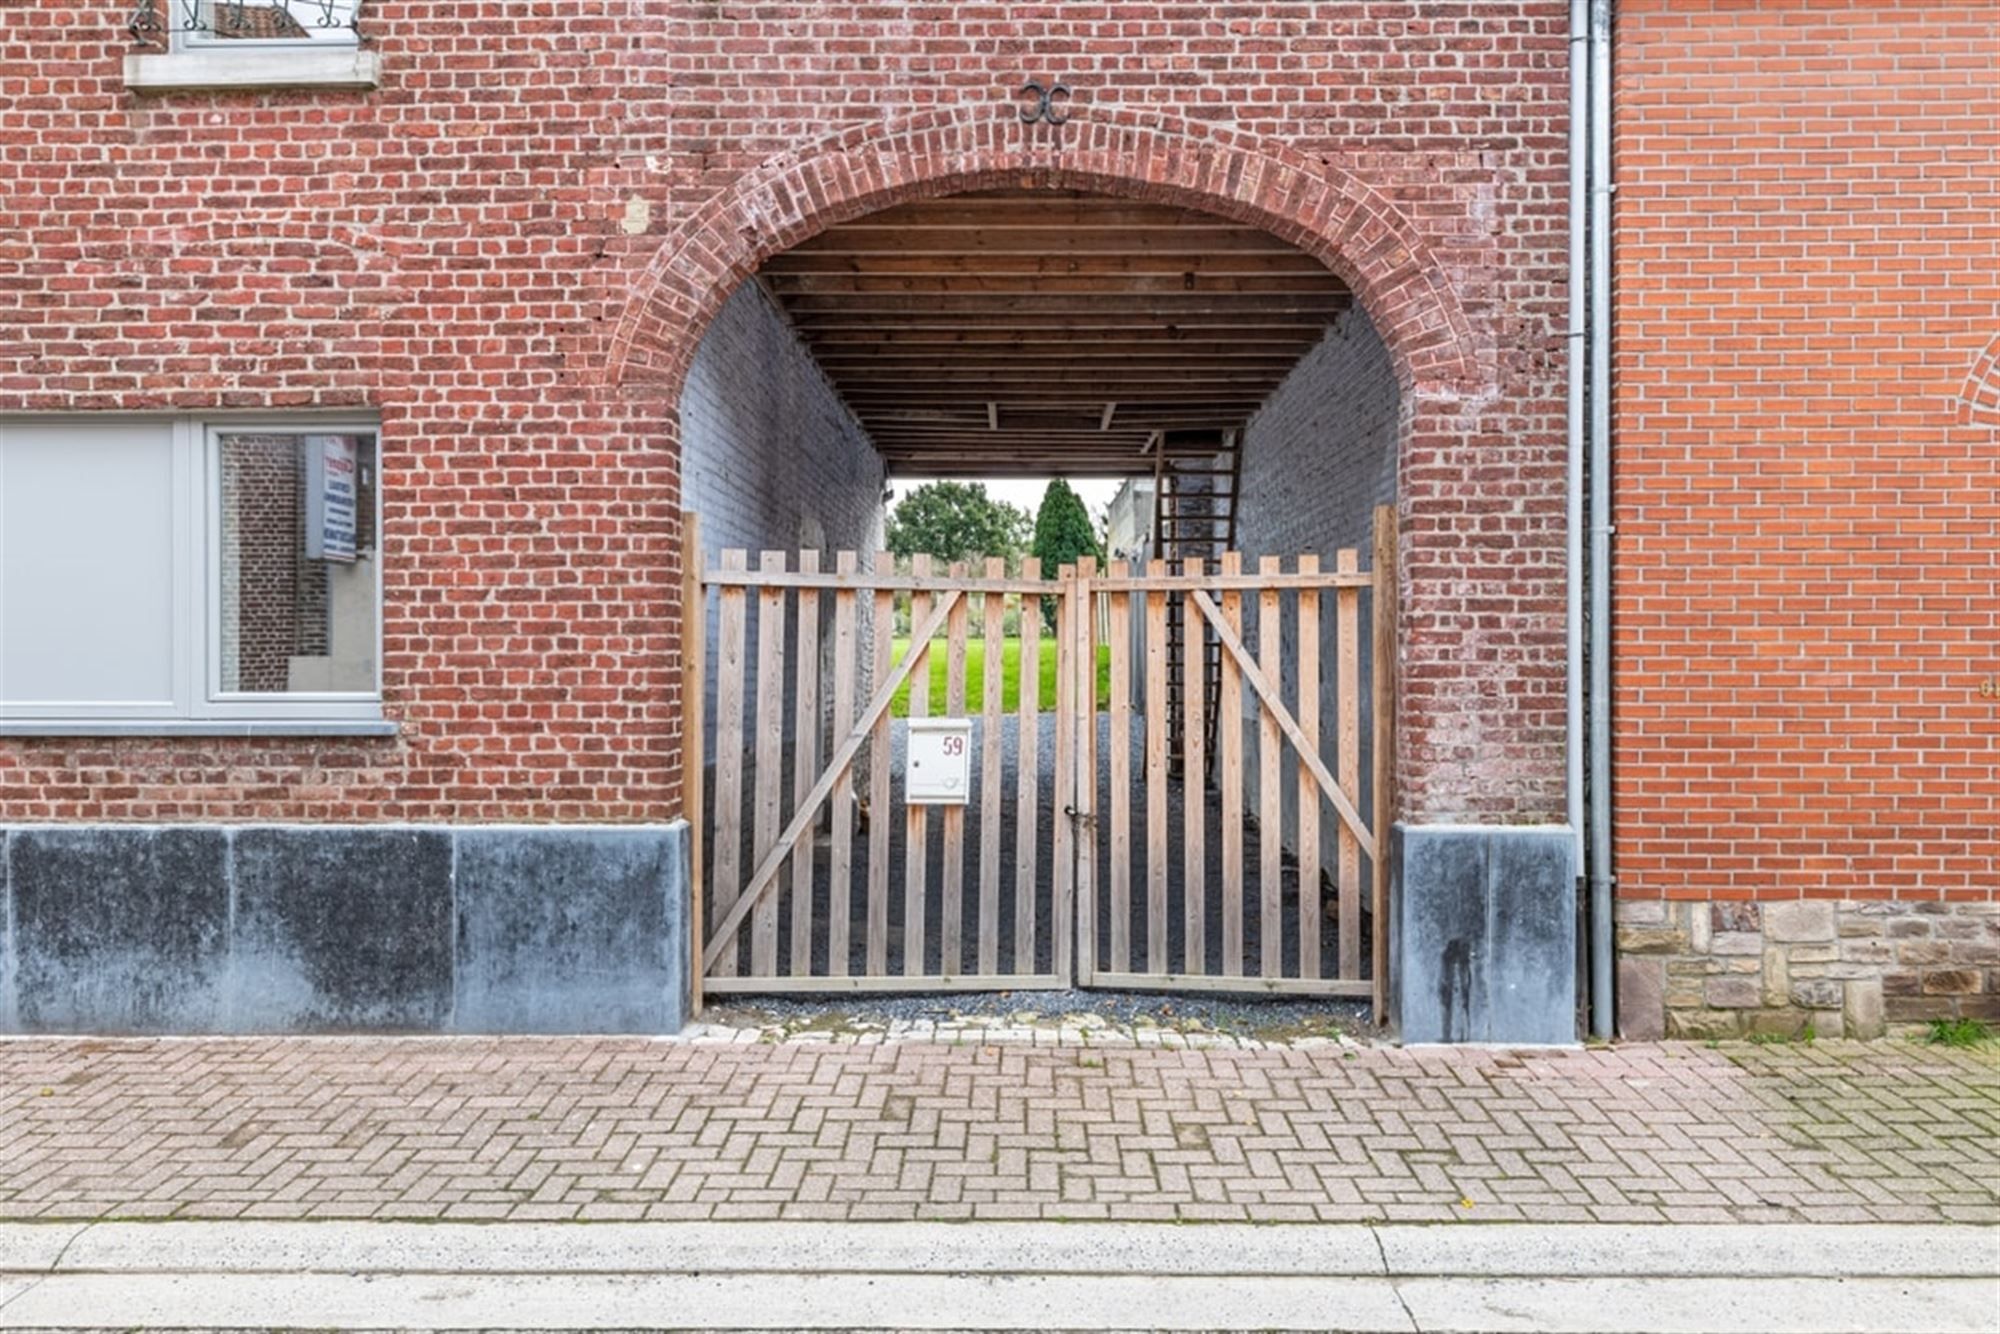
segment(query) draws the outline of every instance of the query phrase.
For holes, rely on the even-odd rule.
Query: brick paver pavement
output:
[[[0,1214],[15,1218],[177,1217],[602,1219],[791,1217],[1328,1220],[1419,1219],[1630,1221],[2000,1221],[2000,1058],[1898,1042],[1775,1047],[1662,1045],[1579,1051],[1401,1050],[1320,1043],[1260,1050],[792,1041],[766,1045],[636,1039],[434,1039],[13,1040],[0,1047]]]

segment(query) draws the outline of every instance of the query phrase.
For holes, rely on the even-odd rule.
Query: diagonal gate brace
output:
[[[1229,626],[1205,590],[1193,589],[1191,595],[1205,617],[1214,628],[1221,642],[1237,662],[1240,669],[1331,803],[1365,853],[1371,858],[1378,856],[1375,837],[1362,821],[1356,809],[1335,781],[1291,714],[1284,706],[1275,687],[1263,674],[1250,654]]]
[[[739,897],[703,949],[703,971],[712,967],[758,901],[777,885],[777,872],[795,849],[795,844],[832,792],[842,772],[848,768],[901,687],[919,662],[928,662],[930,642],[944,624],[963,590],[945,590],[924,622],[912,630],[911,649],[883,683],[771,849],[766,854]]]

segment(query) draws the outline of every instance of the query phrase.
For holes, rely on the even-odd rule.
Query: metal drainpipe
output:
[[[1613,892],[1616,879],[1612,860],[1611,727],[1611,488],[1610,484],[1611,298],[1611,54],[1612,0],[1590,0],[1590,261],[1590,529],[1589,726],[1590,730],[1589,883],[1592,944],[1591,972],[1593,1037],[1609,1040],[1616,1029],[1613,984]]]
[[[1586,745],[1584,695],[1584,519],[1587,345],[1588,89],[1588,0],[1570,0],[1569,216],[1567,369],[1568,377],[1566,504],[1566,817],[1573,836],[1573,862],[1579,894],[1587,901],[1585,870],[1584,770]]]

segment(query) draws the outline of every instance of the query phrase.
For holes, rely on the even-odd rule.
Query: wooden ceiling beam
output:
[[[1066,252],[1059,255],[940,255],[912,254],[854,255],[786,255],[767,266],[766,275],[780,286],[788,280],[823,275],[846,275],[877,278],[972,277],[1009,280],[1036,292],[1047,279],[1171,277],[1184,286],[1213,278],[1286,276],[1316,283],[1338,282],[1311,259],[1294,254],[1218,255],[1177,254],[1084,256]]]
[[[1158,431],[1203,427],[1214,431],[1242,425],[1244,414],[1218,411],[1212,414],[1197,412],[1156,413],[1142,420],[1130,420],[1122,407],[1114,432],[1100,435],[1083,419],[1046,420],[1036,425],[1010,414],[1003,416],[1002,438],[1021,440],[1047,439],[1053,442],[1080,445],[1100,445],[1107,440],[1130,442],[1135,449],[1142,446],[1147,436]],[[991,449],[995,440],[983,421],[965,420],[926,423],[921,429],[879,420],[863,420],[863,427],[878,441],[898,440],[919,441],[946,436],[984,437],[984,448]]]
[[[1297,295],[1190,291],[1174,288],[1139,295],[1123,288],[1097,292],[1054,293],[1030,290],[1005,292],[963,292],[944,304],[889,292],[820,294],[811,292],[773,293],[789,310],[803,316],[892,314],[934,318],[945,311],[955,316],[982,312],[997,315],[1030,313],[1051,318],[1069,315],[1094,316],[1125,313],[1133,309],[1205,313],[1237,314],[1248,308],[1315,318],[1330,311],[1336,314],[1351,304],[1351,294],[1344,288],[1322,287]]]
[[[995,362],[1004,366],[1017,366],[1023,362],[1117,362],[1128,365],[1156,361],[1183,367],[1190,362],[1279,362],[1290,367],[1313,346],[1308,342],[1149,342],[1089,338],[1068,342],[1057,337],[1013,342],[943,342],[939,344],[846,344],[813,338],[814,359],[822,366],[895,366],[914,363],[923,366],[969,366],[975,362]]]
[[[1067,198],[962,195],[941,199],[898,205],[833,230],[852,228],[891,229],[960,229],[969,228],[1028,229],[1066,233],[1087,229],[1117,230],[1168,226],[1185,232],[1246,230],[1245,224],[1192,209],[1111,199],[1072,196]]]
[[[982,382],[987,375],[1018,380],[1046,376],[1106,384],[1106,388],[1127,380],[1196,380],[1213,384],[1244,382],[1278,384],[1299,359],[1294,356],[1199,357],[1181,361],[1165,356],[965,356],[863,358],[845,357],[820,359],[820,368],[840,383],[906,379],[918,376],[936,382]]]
[[[949,479],[1003,476],[1039,479],[1054,476],[1077,478],[1119,478],[1151,475],[1148,469],[1114,461],[1053,459],[995,466],[955,462],[887,461],[891,478],[932,477]]]
[[[1130,445],[1110,449],[1100,446],[1043,443],[1031,438],[1014,439],[1003,453],[995,453],[992,440],[973,432],[957,439],[946,438],[917,445],[884,447],[880,451],[884,458],[943,462],[963,452],[964,462],[970,467],[993,468],[998,464],[1045,459],[1084,459],[1117,460],[1136,465],[1145,457]]]
[[[1128,294],[1052,296],[1038,302],[1027,296],[962,294],[930,299],[892,295],[792,296],[780,298],[788,316],[803,333],[827,328],[924,331],[968,329],[1043,330],[1148,329],[1171,335],[1172,329],[1278,327],[1324,331],[1348,305],[1346,298],[1293,297],[1265,295],[1205,296],[1191,302],[1176,300],[1180,294],[1155,294],[1141,298]]]
[[[1130,328],[1085,328],[1041,326],[1028,330],[1000,326],[959,328],[901,326],[885,329],[875,323],[818,327],[804,334],[816,349],[845,353],[869,348],[931,350],[943,348],[992,349],[1042,346],[1094,350],[1102,348],[1193,351],[1216,355],[1237,349],[1296,349],[1314,346],[1324,326],[1239,326],[1227,339],[1217,338],[1213,331],[1153,326]]]
[[[873,437],[878,450],[884,453],[918,451],[977,441],[979,449],[990,457],[998,442],[1004,442],[1009,452],[1026,449],[1070,449],[1108,451],[1136,455],[1142,453],[1143,438],[1120,434],[1102,435],[1042,432],[1024,432],[1010,426],[996,438],[993,434],[974,429],[962,429],[909,436],[884,433]]]
[[[1178,397],[1223,395],[1257,402],[1281,382],[1278,376],[1243,377],[1214,374],[1146,378],[1056,374],[988,375],[938,373],[929,375],[864,376],[857,374],[844,375],[839,382],[843,396],[883,399],[918,393],[929,397],[961,397],[982,408],[986,401],[998,401],[1005,407],[1048,398],[1083,399],[1095,413],[1108,398],[1137,402],[1158,401],[1167,394]]]
[[[971,434],[961,439],[937,442],[915,449],[883,449],[880,456],[893,466],[915,464],[931,467],[963,466],[969,471],[994,472],[1009,468],[1035,469],[1050,463],[1091,460],[1151,471],[1154,462],[1133,449],[1111,451],[1078,447],[1041,447],[1022,440],[1003,454],[995,454],[992,442]]]
[[[1064,256],[1142,256],[1174,254],[1279,256],[1319,263],[1266,233],[1246,228],[1193,229],[1168,222],[1154,221],[1123,226],[1079,227],[1052,234],[1051,229],[1002,226],[966,225],[952,227],[850,224],[825,231],[770,261],[774,268],[802,257],[935,256],[975,257],[992,256],[1049,257],[1054,252]]]
[[[1330,273],[1278,272],[1255,274],[1185,274],[1178,272],[1131,273],[1114,275],[1059,273],[1028,276],[1002,276],[978,273],[900,274],[812,273],[767,271],[764,279],[783,302],[795,294],[830,294],[938,296],[971,295],[1023,297],[1023,314],[1039,309],[1035,299],[1056,295],[1107,295],[1127,298],[1182,294],[1210,296],[1257,295],[1298,298],[1325,297],[1346,291]]]

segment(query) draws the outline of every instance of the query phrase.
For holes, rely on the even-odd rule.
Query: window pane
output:
[[[356,0],[200,0],[199,16],[195,26],[202,36],[230,40],[273,40],[288,41],[321,40],[354,42],[355,38],[354,21]]]
[[[116,705],[161,710],[174,706],[175,495],[172,427],[152,422],[6,423],[0,441],[0,700],[16,704]]]
[[[369,436],[243,433],[220,437],[219,631],[220,689],[225,693],[372,692],[376,691],[375,444]]]

